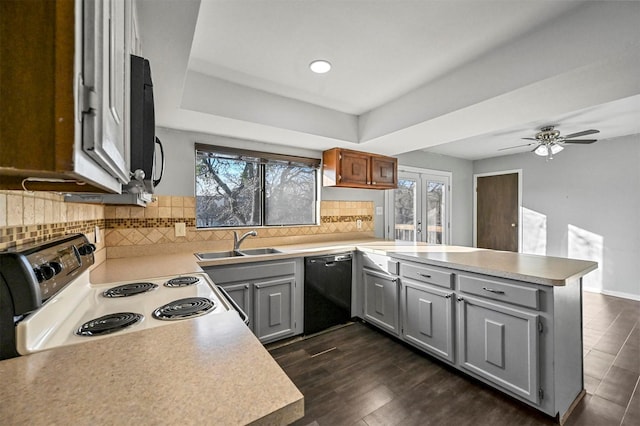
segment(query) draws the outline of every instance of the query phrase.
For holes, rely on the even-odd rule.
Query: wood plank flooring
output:
[[[266,347],[305,396],[305,417],[295,425],[346,425],[367,426],[390,425],[540,425],[555,424],[553,419],[461,373],[366,324],[357,323],[283,346],[276,344]],[[589,293],[584,294],[584,347],[586,396],[568,419],[567,425],[640,425],[640,391],[639,387],[640,361],[640,302]]]

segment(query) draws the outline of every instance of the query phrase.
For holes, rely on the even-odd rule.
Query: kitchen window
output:
[[[318,172],[321,160],[316,159],[276,154],[200,144],[196,144],[195,187],[196,201],[196,227],[201,228],[260,226],[316,225],[318,214]]]

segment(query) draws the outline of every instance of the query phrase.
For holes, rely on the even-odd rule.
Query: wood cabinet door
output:
[[[371,185],[380,187],[397,188],[397,159],[389,157],[379,156],[373,155],[371,158]]]
[[[539,316],[523,311],[465,296],[458,298],[458,327],[459,363],[460,367],[498,386],[535,404],[539,404],[539,352],[538,347],[539,337],[538,326]]]
[[[254,283],[254,332],[259,339],[264,342],[270,341],[285,337],[294,334],[294,297],[295,277],[291,276],[265,281],[259,281]]]
[[[401,307],[403,314],[402,334],[405,340],[425,350],[450,362],[454,362],[453,297],[454,293],[450,291],[445,291],[406,279],[402,279],[401,286]]]
[[[399,335],[398,279],[364,268],[363,270],[364,292],[364,319],[374,324],[395,335]]]
[[[348,151],[341,151],[340,154],[341,158],[339,162],[340,166],[338,180],[338,185],[347,185],[351,184],[368,185],[370,181],[369,178],[369,173],[371,157],[369,155],[361,153]]]

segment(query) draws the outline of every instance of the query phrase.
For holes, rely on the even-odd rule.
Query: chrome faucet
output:
[[[239,239],[238,240],[238,235],[236,231],[233,231],[234,246],[233,249],[235,251],[239,251],[241,243],[248,237],[251,236],[257,236],[257,231],[253,230],[246,233]]]

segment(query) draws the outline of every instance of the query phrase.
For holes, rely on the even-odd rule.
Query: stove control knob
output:
[[[55,276],[56,275],[63,271],[63,266],[60,262],[54,261],[50,262],[49,265],[53,268]]]
[[[55,274],[55,269],[51,266],[48,264],[45,264],[41,265],[40,270],[44,279],[44,280],[48,280],[52,278]]]
[[[95,250],[95,245],[91,244],[87,244],[83,245],[78,248],[78,252],[83,256],[88,255],[94,252]]]
[[[39,267],[35,267],[33,270],[37,280],[40,283],[44,281],[45,280],[42,272],[40,268]]]

